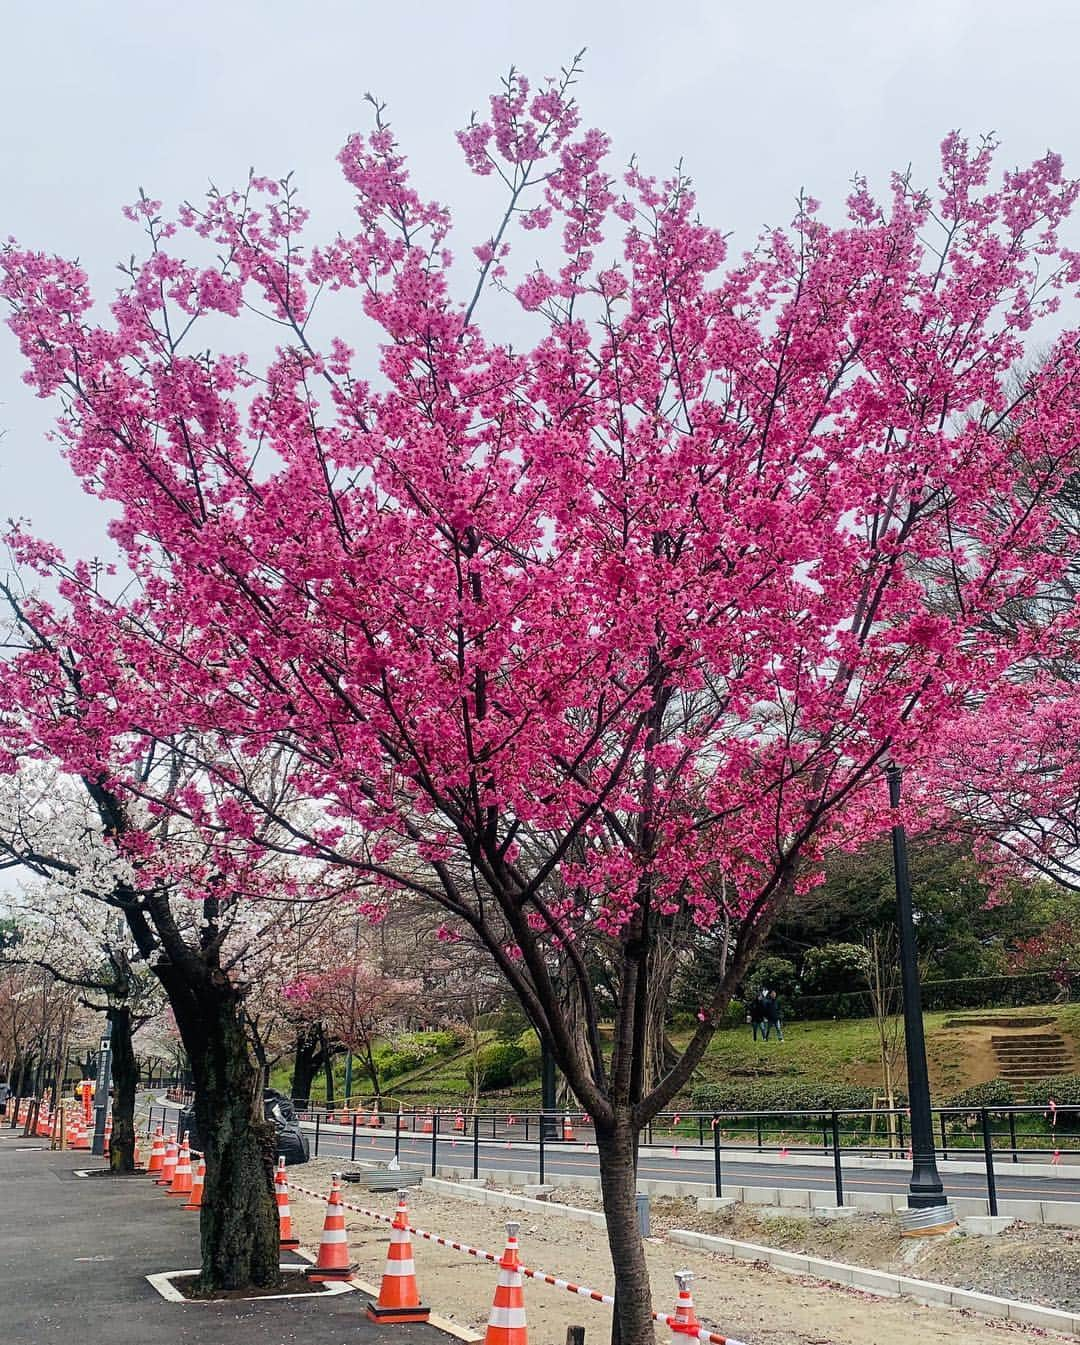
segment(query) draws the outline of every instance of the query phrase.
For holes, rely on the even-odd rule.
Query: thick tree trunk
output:
[[[643,1244],[638,1225],[636,1209],[636,1141],[628,1116],[617,1111],[615,1125],[609,1130],[598,1126],[596,1133],[604,1211],[616,1290],[615,1317],[611,1339],[622,1345],[654,1345],[655,1337],[651,1311],[651,1292]]]
[[[134,1112],[138,1073],[132,1042],[131,1013],[128,1005],[115,1005],[106,1010],[111,1026],[112,1072],[114,1088],[112,1115],[112,1130],[109,1151],[109,1165],[112,1172],[132,1172],[135,1167],[134,1155],[135,1135]]]
[[[199,1287],[202,1292],[279,1284],[279,1227],[273,1191],[273,1174],[276,1148],[273,1127],[262,1118],[261,1072],[251,1055],[235,989],[230,986],[205,1005],[205,1034],[200,1042],[185,1040],[194,1075],[196,1124],[204,1150],[206,1173],[201,1219],[202,1268]]]
[[[273,1184],[276,1148],[274,1129],[263,1117],[260,1076],[244,1027],[241,992],[220,968],[207,968],[194,959],[186,960],[182,970],[164,959],[154,966],[168,993],[191,1067],[195,1094],[195,1124],[206,1165],[200,1223],[202,1263],[198,1291],[207,1295],[216,1291],[279,1285],[279,1227]]]

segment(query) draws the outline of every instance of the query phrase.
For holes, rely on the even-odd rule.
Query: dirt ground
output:
[[[907,1345],[919,1339],[947,1345],[1002,1345],[1014,1338],[1053,1338],[1050,1333],[953,1309],[936,1309],[856,1291],[665,1243],[662,1232],[673,1226],[704,1228],[703,1219],[686,1201],[653,1201],[653,1239],[646,1245],[656,1308],[670,1310],[674,1304],[674,1270],[689,1267],[695,1274],[694,1299],[702,1323],[753,1345]],[[529,1266],[610,1293],[613,1285],[604,1231],[559,1217],[522,1213],[519,1237],[523,1261]],[[489,1263],[413,1238],[420,1294],[432,1309],[461,1324],[483,1332],[494,1291],[495,1271]],[[409,1191],[410,1223],[499,1254],[505,1237],[505,1220],[514,1213],[458,1201],[415,1188]],[[592,1345],[607,1345],[611,1309],[537,1282],[526,1280],[526,1305],[532,1341],[539,1345],[562,1345],[568,1324],[584,1325]],[[350,1250],[362,1278],[377,1285],[387,1256],[388,1226],[350,1213],[347,1222]],[[294,1224],[305,1247],[317,1248],[325,1206],[294,1191],[291,1202]],[[708,1229],[774,1246],[787,1245],[769,1231],[789,1237],[800,1230],[727,1222],[711,1216]],[[291,1181],[318,1191],[327,1191],[333,1164],[320,1160],[290,1171]],[[346,1185],[346,1200],[390,1214],[395,1199]],[[921,1257],[918,1266],[906,1273],[934,1279]],[[582,1193],[575,1203],[595,1205],[595,1197]],[[982,1238],[974,1248],[976,1259],[987,1252]],[[881,1255],[884,1245],[879,1229],[875,1240]],[[860,1256],[862,1264],[879,1264]],[[833,1245],[833,1256],[845,1249]]]
[[[793,1211],[771,1219],[741,1205],[719,1215],[700,1213],[693,1200],[660,1198],[651,1203],[651,1228],[659,1236],[671,1228],[689,1229],[905,1275],[997,1296],[1022,1300],[1065,1311],[1080,1312],[1080,1230],[1017,1224],[995,1239],[960,1235],[940,1238],[906,1239],[900,1237],[896,1218],[864,1214],[855,1219],[830,1222],[796,1217]],[[597,1195],[587,1190],[562,1188],[557,1195],[562,1202],[585,1208],[600,1208]]]

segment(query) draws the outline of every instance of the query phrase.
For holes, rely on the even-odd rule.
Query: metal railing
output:
[[[724,1164],[741,1154],[818,1157],[831,1166],[836,1204],[844,1206],[844,1158],[910,1159],[907,1109],[866,1109],[669,1113],[658,1117],[642,1131],[641,1144],[653,1150],[649,1162],[672,1162],[697,1154],[702,1164],[703,1184],[722,1196]],[[356,1162],[365,1146],[387,1151],[385,1141],[392,1138],[394,1157],[400,1160],[405,1139],[412,1157],[419,1152],[434,1177],[441,1165],[470,1168],[474,1180],[484,1171],[507,1171],[507,1164],[491,1162],[491,1147],[497,1143],[517,1152],[541,1185],[545,1183],[551,1150],[569,1152],[571,1145],[595,1143],[595,1133],[587,1118],[566,1113],[412,1110],[374,1117],[369,1113],[346,1114],[339,1109],[307,1109],[300,1114],[314,1157],[329,1156]],[[1016,1106],[934,1108],[936,1156],[946,1161],[967,1158],[982,1165],[990,1214],[998,1212],[996,1167],[1003,1159],[1017,1165],[1023,1159],[1048,1158],[1066,1174],[1080,1176],[1080,1130],[1075,1129],[1080,1108]],[[151,1106],[147,1116],[147,1135],[155,1123],[170,1124],[170,1108]],[[673,1178],[694,1183],[694,1178],[673,1172]],[[1064,1161],[1071,1155],[1077,1159],[1075,1166]]]

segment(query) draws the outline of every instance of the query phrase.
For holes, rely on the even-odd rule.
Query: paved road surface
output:
[[[140,1345],[156,1342],[172,1345],[302,1345],[386,1345],[391,1330],[394,1345],[446,1345],[449,1338],[427,1325],[375,1326],[362,1313],[367,1297],[358,1292],[331,1297],[173,1304],[160,1297],[145,1280],[147,1274],[198,1266],[199,1220],[142,1178],[76,1178],[75,1169],[101,1165],[88,1155],[33,1148],[18,1133],[0,1129],[0,1339],[7,1345]]]

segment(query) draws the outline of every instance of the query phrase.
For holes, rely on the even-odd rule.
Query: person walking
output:
[[[752,1034],[754,1042],[758,1041],[759,1030],[763,1041],[765,1039],[766,1019],[765,1004],[760,992],[752,998],[748,1011],[748,1020],[752,1027]]]
[[[768,996],[765,1002],[765,1012],[766,1020],[764,1028],[764,1040],[768,1041],[771,1028],[775,1028],[777,1038],[780,1042],[784,1041],[781,1006],[776,991],[774,990],[769,992]]]

